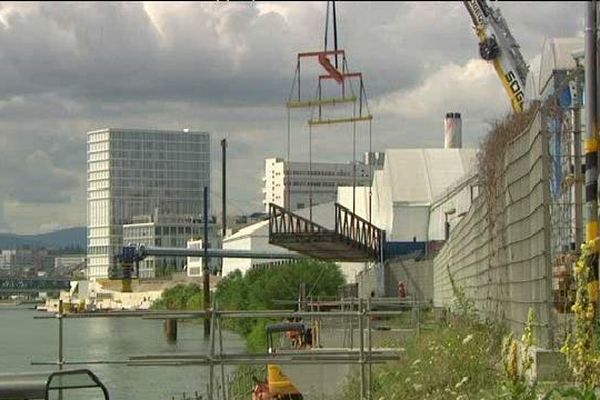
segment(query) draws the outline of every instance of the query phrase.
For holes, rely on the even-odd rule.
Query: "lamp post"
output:
[[[445,216],[445,238],[446,242],[449,238],[450,230],[450,224],[448,218],[448,216],[454,214],[456,211],[456,209],[454,208],[443,212]]]

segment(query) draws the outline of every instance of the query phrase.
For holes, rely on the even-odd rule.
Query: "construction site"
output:
[[[208,221],[205,217],[201,249],[133,244],[125,245],[107,282],[82,283],[53,302],[52,314],[34,317],[57,325],[56,359],[35,358],[30,365],[58,368],[52,374],[0,375],[0,399],[75,398],[109,398],[110,385],[102,383],[102,374],[94,375],[95,368],[202,368],[198,389],[169,399],[256,400],[432,398],[469,399],[478,375],[458,376],[445,392],[424,386],[417,376],[404,376],[392,368],[414,371],[433,359],[409,358],[415,348],[442,354],[430,337],[454,326],[470,328],[451,337],[460,346],[492,347],[493,339],[482,334],[496,328],[506,335],[515,366],[505,382],[477,395],[483,398],[543,398],[537,384],[570,382],[564,385],[597,394],[600,387],[599,359],[595,341],[600,318],[598,200],[598,64],[598,9],[596,1],[578,5],[585,8],[585,37],[547,38],[535,65],[526,61],[506,19],[493,1],[463,1],[475,34],[472,44],[494,72],[510,103],[512,112],[494,123],[478,148],[463,147],[463,114],[457,109],[440,116],[439,147],[373,149],[377,114],[369,107],[368,80],[372,76],[350,57],[351,49],[339,48],[337,9],[345,4],[327,1],[322,47],[300,50],[290,62],[290,92],[284,102],[286,155],[266,160],[266,176],[282,174],[284,186],[264,195],[268,218],[226,235],[224,225],[221,247],[209,247]],[[206,352],[159,351],[124,355],[119,358],[68,359],[69,340],[63,330],[89,319],[135,319],[160,323],[165,340],[178,344],[178,330],[203,330]],[[140,263],[152,256],[201,259],[202,303],[195,309],[150,309],[166,288],[139,280]],[[291,289],[290,297],[268,299],[269,308],[251,308],[240,283],[264,273],[312,262],[335,264],[345,280],[333,297],[322,297],[313,293],[324,273]],[[260,352],[232,350],[223,342],[223,333],[235,326],[248,326],[245,339],[257,333],[265,340]],[[321,164],[325,152],[320,141],[324,135],[339,135],[339,149],[352,159],[347,170],[329,170]],[[91,302],[87,287],[94,287],[96,303],[110,306],[67,311],[64,303]],[[218,294],[228,284],[247,308],[234,310],[229,298]],[[324,183],[337,173],[346,182],[335,187],[333,200],[325,194],[334,185]],[[387,379],[407,387],[405,394],[385,388]],[[223,222],[225,217],[225,143],[223,147]],[[218,260],[221,277],[211,277],[211,260]],[[204,216],[208,216],[208,193],[204,189]],[[68,375],[82,375],[88,383],[78,383]],[[84,397],[69,396],[80,389],[89,390]],[[543,399],[576,398],[549,394]],[[284,289],[294,278],[276,284]],[[276,290],[266,285],[256,291]],[[511,387],[512,395],[498,392]]]

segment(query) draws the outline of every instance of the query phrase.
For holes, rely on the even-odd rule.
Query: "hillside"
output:
[[[79,246],[85,248],[86,244],[86,227],[76,227],[72,228],[64,229],[42,234],[34,235],[0,234],[0,249],[8,249],[23,246],[39,246],[51,248]]]

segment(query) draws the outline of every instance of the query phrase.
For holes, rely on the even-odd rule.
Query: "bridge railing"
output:
[[[328,232],[327,229],[309,220],[293,213],[284,208],[270,202],[269,207],[269,236],[280,234],[311,234]]]
[[[385,231],[377,227],[368,221],[357,215],[347,208],[338,203],[335,203],[335,232],[342,237],[349,239],[353,242],[364,248],[376,258],[381,258],[382,245],[385,241]]]
[[[39,291],[47,291],[70,290],[70,280],[66,279],[46,278],[26,278],[4,277],[0,279],[0,292],[5,293],[9,292],[12,293],[21,293]]]

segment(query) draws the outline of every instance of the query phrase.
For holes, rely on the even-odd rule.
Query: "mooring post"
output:
[[[178,323],[177,319],[167,319],[163,322],[164,326],[164,332],[165,336],[168,341],[175,341],[177,340],[178,330]]]

